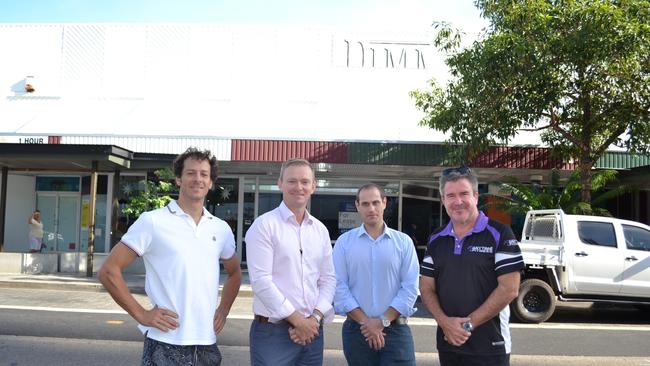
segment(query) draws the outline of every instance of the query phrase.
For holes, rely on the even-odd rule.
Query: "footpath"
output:
[[[73,291],[106,292],[98,279],[96,273],[92,277],[88,277],[84,274],[69,273],[39,274],[0,273],[0,288],[10,288],[41,289],[65,291]],[[124,274],[123,276],[131,292],[135,294],[145,294],[145,274]],[[252,291],[248,277],[248,272],[244,270],[239,296],[252,297]],[[228,274],[222,273],[220,277],[221,285]]]

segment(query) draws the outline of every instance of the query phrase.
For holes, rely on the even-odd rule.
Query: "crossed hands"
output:
[[[175,312],[155,306],[155,307],[149,310],[145,310],[136,320],[141,324],[147,326],[153,327],[165,332],[176,329],[179,325],[177,321],[178,316]]]
[[[360,323],[361,327],[361,332],[365,339],[368,343],[371,349],[378,351],[385,346],[385,338],[384,340],[385,333],[383,332],[384,328],[381,320],[379,319],[367,318]]]
[[[464,344],[469,338],[472,333],[464,329],[462,325],[465,322],[470,321],[470,318],[450,317],[444,323],[440,322],[439,324],[442,328],[444,336],[444,340],[448,343],[454,346],[460,346]]]
[[[293,326],[289,327],[289,335],[292,341],[297,344],[304,346],[312,342],[314,338],[319,335],[320,324],[315,318],[310,316],[306,318],[300,318]]]

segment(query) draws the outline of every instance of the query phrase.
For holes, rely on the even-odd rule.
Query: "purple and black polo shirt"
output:
[[[524,270],[524,263],[518,243],[511,229],[507,226],[488,218],[483,212],[479,212],[479,216],[473,229],[464,238],[455,238],[452,223],[438,229],[431,235],[420,271],[420,275],[434,278],[436,290],[442,310],[450,317],[465,317],[482,305],[498,284],[497,277],[504,274]],[[442,329],[438,327],[437,338],[437,347],[440,352],[455,352],[480,355],[491,355],[511,353],[511,342],[509,324],[510,311],[507,305],[498,315],[475,329],[467,343],[459,347],[453,346],[444,341]]]

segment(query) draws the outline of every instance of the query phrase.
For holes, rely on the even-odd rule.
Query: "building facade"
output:
[[[291,157],[303,157],[315,164],[318,188],[310,203],[310,211],[325,223],[333,241],[346,230],[360,224],[354,211],[354,194],[359,186],[372,180],[385,188],[389,200],[385,219],[389,226],[412,233],[421,255],[429,232],[446,220],[436,183],[442,169],[448,165],[444,134],[417,125],[421,116],[407,93],[426,86],[432,76],[443,82],[447,74],[441,57],[431,44],[432,34],[283,27],[157,24],[85,24],[21,25],[0,25],[0,43],[6,51],[0,62],[0,165],[2,169],[0,213],[3,218],[3,252],[22,252],[27,250],[27,218],[35,207],[41,210],[45,226],[47,251],[55,253],[87,253],[90,231],[94,232],[94,253],[107,253],[133,219],[121,211],[130,196],[143,188],[142,181],[152,177],[152,171],[170,166],[173,157],[191,146],[212,150],[220,162],[219,178],[205,203],[209,210],[229,223],[236,235],[238,256],[245,262],[244,235],[254,218],[278,205],[281,199],[276,183],[281,162]],[[492,190],[490,183],[511,176],[523,182],[546,180],[549,169],[558,168],[566,178],[576,166],[553,158],[535,135],[521,135],[509,146],[496,147],[468,164],[479,174],[483,193]],[[634,171],[650,164],[648,157],[634,157],[621,152],[608,152],[598,166],[626,170],[631,181],[639,175]],[[650,196],[643,189],[616,207],[620,215],[648,223]],[[512,218],[492,212],[508,223]]]

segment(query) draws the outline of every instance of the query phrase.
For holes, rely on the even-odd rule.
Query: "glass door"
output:
[[[79,250],[78,240],[79,224],[79,216],[80,198],[78,194],[55,193],[37,193],[37,207],[41,212],[44,228],[44,241],[47,246],[43,252],[75,252]]]
[[[80,196],[68,196],[58,195],[58,210],[57,214],[58,226],[58,245],[57,247],[58,251],[77,252],[80,248],[78,234],[80,200]]]
[[[47,245],[41,252],[52,252],[56,251],[57,243],[57,235],[55,234],[57,231],[57,222],[56,218],[57,208],[57,199],[56,195],[51,195],[39,194],[37,197],[37,207],[41,212],[41,218],[43,225],[44,236],[43,237],[43,242]]]

